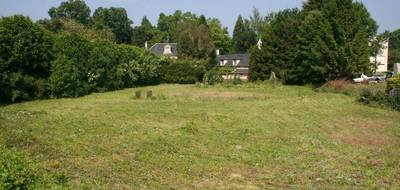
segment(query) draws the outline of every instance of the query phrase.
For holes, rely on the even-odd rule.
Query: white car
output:
[[[370,80],[370,77],[366,76],[367,75],[362,74],[360,78],[354,78],[353,81],[355,83],[360,83],[365,82]]]

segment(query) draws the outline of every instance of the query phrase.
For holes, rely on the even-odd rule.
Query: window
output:
[[[220,65],[222,66],[226,65],[228,61],[226,60],[220,60]]]
[[[235,66],[239,65],[240,61],[239,59],[234,59],[233,62],[233,66]]]
[[[164,52],[163,53],[164,55],[168,55],[172,54],[172,47],[170,45],[166,45],[164,48]]]

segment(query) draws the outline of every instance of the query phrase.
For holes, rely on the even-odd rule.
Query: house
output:
[[[397,63],[393,64],[394,75],[396,75],[400,74],[400,63]]]
[[[157,43],[151,47],[150,50],[153,53],[159,56],[163,56],[173,58],[171,59],[176,59],[178,58],[177,53],[177,44],[175,43]]]
[[[223,75],[224,79],[230,79],[239,78],[243,80],[248,80],[249,76],[249,70],[250,54],[246,53],[247,54],[238,54],[218,55],[217,57],[219,62],[218,66],[221,67],[231,67],[235,70],[229,74],[224,76]]]
[[[384,73],[388,72],[388,59],[389,53],[388,55],[389,49],[389,43],[387,39],[386,41],[382,42],[382,48],[380,52],[377,56],[373,57],[370,57],[370,63],[376,65],[376,73]]]

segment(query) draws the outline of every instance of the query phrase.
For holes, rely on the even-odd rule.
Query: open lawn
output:
[[[279,86],[275,88],[267,84],[247,84],[233,87],[220,86],[204,88],[193,85],[163,85],[143,88],[142,95],[148,89],[152,89],[156,99],[134,99],[135,89],[90,95],[83,98],[36,101],[0,107],[0,143],[29,153],[44,168],[57,175],[65,174],[72,189],[374,189],[400,189],[400,112],[370,107],[357,103],[354,97],[341,94],[316,92],[307,87],[287,86]]]

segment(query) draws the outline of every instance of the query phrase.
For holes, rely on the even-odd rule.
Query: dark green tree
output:
[[[255,32],[251,29],[250,25],[250,21],[246,20],[245,20],[240,16],[239,16],[236,22],[233,34],[233,38],[234,50],[238,53],[244,53],[249,51],[250,47],[254,46],[255,45],[257,41]]]
[[[304,9],[303,13],[307,14],[308,12],[316,10],[321,11],[322,15],[327,19],[333,31],[334,38],[336,42],[337,46],[336,52],[338,56],[336,60],[337,67],[330,72],[330,79],[345,78],[349,78],[362,73],[372,73],[372,68],[369,59],[371,55],[371,51],[368,45],[371,39],[373,39],[377,31],[377,24],[371,17],[368,11],[362,3],[358,2],[353,2],[353,0],[309,0],[304,5]]]
[[[14,102],[33,99],[46,95],[45,82],[50,72],[50,63],[53,58],[53,39],[50,33],[38,25],[33,23],[29,18],[22,16],[13,16],[11,17],[4,17],[0,19],[0,102]]]
[[[91,50],[91,46],[88,40],[86,40],[78,35],[73,33],[71,34],[66,33],[68,34],[63,34],[58,37],[55,42],[55,48],[57,52],[56,59],[52,63],[52,70],[49,80],[50,87],[51,93],[53,97],[76,97],[84,95],[89,94],[91,90],[89,83],[89,62],[88,62]]]
[[[61,3],[59,7],[53,7],[48,11],[49,15],[52,19],[57,19],[64,18],[76,20],[76,21],[86,25],[89,24],[91,11],[90,9],[83,0],[69,0]]]
[[[299,36],[298,50],[295,56],[293,64],[288,73],[288,77],[285,81],[290,83],[303,84],[309,83],[316,84],[321,84],[326,82],[331,77],[330,74],[334,72],[337,67],[336,41],[334,40],[333,31],[328,21],[320,11],[310,11],[305,18],[299,30],[298,38]]]
[[[96,9],[93,15],[92,20],[94,27],[98,29],[110,28],[112,30],[116,37],[116,42],[119,43],[127,43],[127,44],[131,43],[132,39],[132,34],[133,30],[131,26],[133,23],[128,17],[126,10],[123,8],[117,8],[113,7],[109,8],[105,8],[99,7],[101,8]]]
[[[390,33],[389,40],[389,63],[392,64],[396,63],[400,63],[400,29],[399,29],[395,31]]]
[[[133,31],[133,35],[132,39],[133,43],[134,44],[139,47],[144,47],[146,41],[147,43],[148,41],[148,47],[150,47],[156,43],[164,42],[167,38],[167,34],[163,32],[162,32],[152,25],[150,21],[146,18],[148,17],[143,17],[142,21],[140,26],[135,27]]]
[[[285,81],[288,79],[288,72],[293,64],[297,51],[298,39],[298,30],[301,25],[302,19],[299,9],[287,9],[271,15],[269,17],[270,23],[267,30],[262,36],[262,49],[252,48],[250,64],[250,80],[268,80],[272,71],[276,73],[277,77]]]
[[[206,59],[211,51],[213,51],[214,48],[211,37],[208,27],[204,25],[187,24],[181,27],[181,31],[177,37],[178,48],[178,52],[180,57],[185,57],[199,59]]]
[[[220,50],[220,54],[226,54],[232,51],[233,47],[232,40],[229,35],[228,29],[226,27],[222,27],[222,26],[221,22],[217,19],[213,18],[215,19],[210,19],[208,20],[208,24],[212,40],[214,45],[216,49]]]

